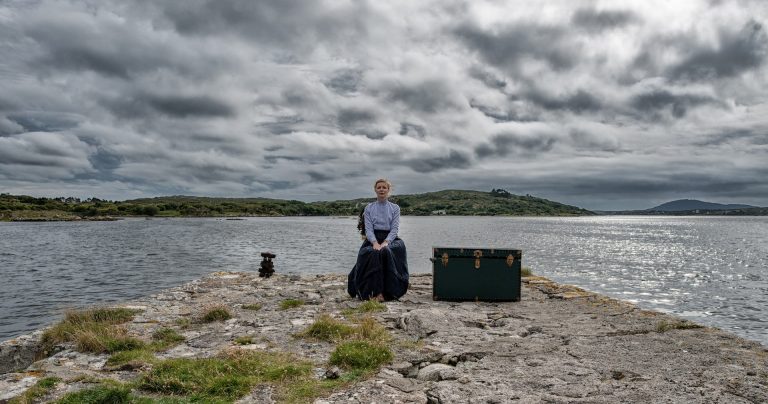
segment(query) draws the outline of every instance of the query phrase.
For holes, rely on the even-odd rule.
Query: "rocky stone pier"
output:
[[[715,328],[703,327],[670,315],[641,309],[633,305],[539,277],[523,277],[522,301],[501,303],[432,301],[432,275],[414,274],[409,291],[401,300],[385,303],[386,309],[371,315],[391,333],[394,359],[363,379],[314,400],[318,403],[635,403],[662,402],[699,403],[768,403],[768,348]],[[346,275],[302,276],[279,274],[263,279],[255,273],[215,273],[201,279],[120,306],[141,310],[126,326],[130,335],[147,340],[161,327],[174,328],[185,341],[156,355],[160,358],[205,358],[234,347],[251,350],[290,352],[313,363],[317,379],[343,371],[327,364],[335,344],[295,337],[324,313],[339,319],[362,303],[346,295]],[[108,366],[108,354],[78,353],[72,345],[60,344],[48,358],[40,358],[40,336],[38,332],[0,344],[0,402],[22,396],[43,377],[55,377],[62,381],[32,400],[38,402],[54,402],[69,393],[91,386],[94,380],[109,379],[125,382],[133,380],[148,370],[139,366]],[[189,321],[208,306],[226,305],[234,316],[229,320],[207,323]],[[270,403],[276,399],[269,387],[261,384],[238,402]],[[279,307],[288,299],[304,302],[296,308]],[[259,310],[244,309],[257,303]]]

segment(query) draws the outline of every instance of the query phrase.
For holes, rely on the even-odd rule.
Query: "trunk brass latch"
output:
[[[513,255],[511,254],[510,253],[506,259],[506,264],[511,268],[513,264],[515,259]]]
[[[442,262],[443,266],[447,266],[449,257],[447,252],[446,252],[442,254]]]
[[[475,260],[475,269],[479,269],[480,267],[480,259],[482,256],[482,251],[480,250],[475,250],[473,256],[474,254]]]

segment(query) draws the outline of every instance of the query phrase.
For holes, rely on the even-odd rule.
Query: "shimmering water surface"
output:
[[[642,307],[673,313],[707,325],[717,326],[768,346],[768,217],[602,217],[568,218],[430,217],[402,217],[401,237],[406,241],[411,273],[432,271],[429,259],[432,246],[516,248],[524,250],[523,263],[535,272],[555,280],[637,303]],[[346,273],[353,266],[360,239],[356,232],[356,218],[247,218],[243,220],[205,219],[131,219],[112,222],[0,223],[0,341],[55,322],[65,309],[123,301],[172,287],[214,271],[257,271],[260,252],[269,250],[277,253],[276,270],[283,273]]]

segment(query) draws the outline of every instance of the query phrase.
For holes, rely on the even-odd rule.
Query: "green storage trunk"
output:
[[[433,247],[433,300],[470,301],[519,301],[521,296],[521,263],[522,251],[509,249],[469,248],[455,248]]]

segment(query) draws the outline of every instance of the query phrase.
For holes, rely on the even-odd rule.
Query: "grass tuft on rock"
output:
[[[329,363],[335,365],[348,369],[355,370],[372,370],[392,360],[393,355],[390,349],[383,345],[366,341],[356,340],[341,343],[336,348],[331,355]]]
[[[657,324],[656,329],[656,333],[663,333],[670,330],[681,329],[681,330],[688,329],[692,329],[703,328],[703,326],[690,321],[684,320],[680,320],[672,321],[662,320]]]
[[[391,338],[387,330],[370,316],[366,316],[358,320],[356,325],[347,324],[334,318],[327,314],[322,314],[309,326],[302,332],[296,335],[298,337],[308,339],[330,342],[336,342],[350,339],[365,340],[375,342],[385,342],[390,340]]]
[[[106,324],[121,324],[133,320],[135,314],[140,313],[141,310],[122,308],[96,308],[82,311],[75,311],[67,312],[65,316],[65,321],[72,323],[79,323],[94,322]]]
[[[101,308],[88,310],[67,312],[63,320],[44,332],[41,340],[44,352],[48,354],[57,343],[72,342],[78,351],[99,353],[133,349],[143,346],[143,342],[135,338],[129,337],[125,329],[116,325],[132,320],[135,314],[140,311],[124,308]]]
[[[532,271],[530,267],[522,267],[521,270],[521,276],[524,277],[529,277],[533,275]]]
[[[92,384],[96,384],[100,383],[105,379],[100,378],[90,375],[79,374],[71,378],[64,380],[68,384],[75,383]]]
[[[362,303],[357,307],[357,311],[363,313],[369,313],[382,311],[386,311],[387,309],[386,305],[382,303],[375,300],[367,300]]]
[[[246,304],[241,307],[246,310],[257,311],[261,309],[262,307],[262,305],[258,303],[253,303],[255,304]]]
[[[9,401],[9,404],[31,404],[37,402],[51,392],[56,385],[62,380],[57,377],[46,377],[40,379],[31,387],[20,396],[14,398]]]
[[[317,383],[320,391],[325,390],[312,375],[313,366],[310,362],[299,360],[294,356],[282,353],[234,350],[213,358],[191,359],[170,359],[155,364],[151,370],[143,375],[137,383],[137,387],[143,391],[166,395],[185,396],[191,401],[208,402],[222,400],[235,400],[249,393],[255,385],[262,383],[273,384],[280,392],[292,389],[294,383]]]
[[[245,335],[247,336],[242,336],[235,338],[234,343],[237,345],[248,345],[253,343],[253,338],[250,336]]]
[[[153,341],[164,344],[171,345],[176,344],[185,340],[185,338],[172,328],[164,327],[155,331],[152,336]]]
[[[357,316],[362,314],[366,314],[383,311],[386,311],[387,309],[386,305],[382,303],[375,300],[367,300],[362,303],[354,308],[346,309],[342,311],[343,315],[349,318],[353,318]]]
[[[333,318],[327,314],[322,314],[305,330],[297,336],[304,338],[330,342],[338,341],[348,337],[355,332],[355,327],[345,324],[340,321]]]
[[[221,305],[208,308],[201,314],[200,318],[200,322],[205,323],[209,323],[217,321],[224,321],[232,318],[233,317],[229,309],[226,306]]]
[[[366,316],[359,320],[358,326],[355,329],[355,336],[359,339],[374,342],[386,342],[391,340],[391,336],[384,326],[380,325],[372,316]]]
[[[109,366],[118,366],[132,363],[137,364],[150,364],[155,362],[156,358],[153,351],[149,349],[136,349],[126,351],[116,352],[109,357],[106,363]]]
[[[286,299],[281,302],[280,307],[281,310],[286,310],[299,307],[304,305],[304,301],[296,299]]]
[[[152,402],[148,400],[140,400],[131,394],[131,388],[125,385],[106,383],[101,385],[94,387],[66,394],[66,395],[56,402],[59,404],[118,404],[139,403]]]
[[[179,318],[174,321],[174,323],[182,329],[186,329],[190,327],[192,325],[192,321],[190,319],[186,318]]]
[[[154,353],[165,350],[185,340],[185,338],[179,334],[172,328],[164,327],[155,331],[152,335],[152,344],[141,344],[133,347],[127,346],[123,349],[115,350],[107,361],[107,365],[112,366],[118,366],[132,363],[141,364],[150,364],[156,361]]]

